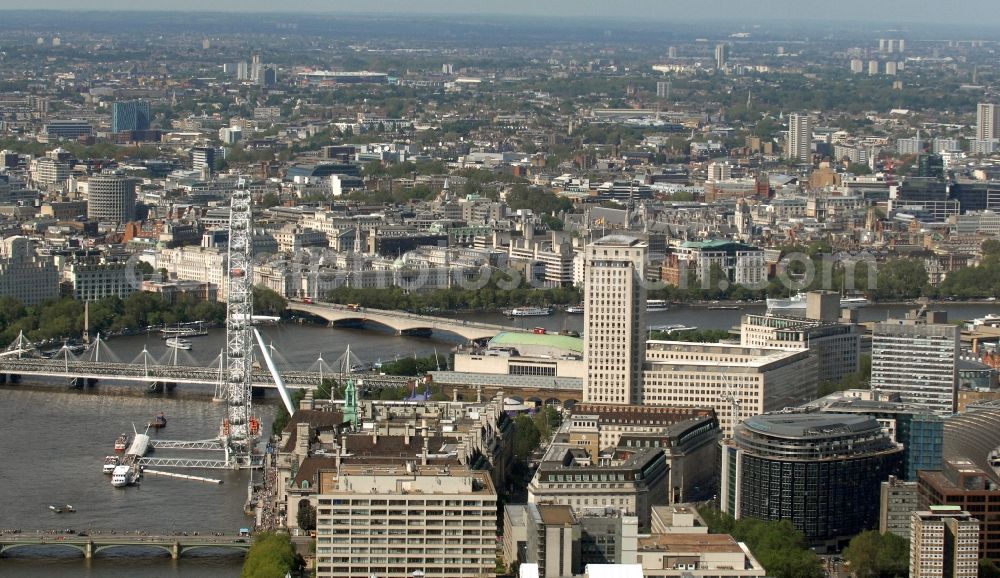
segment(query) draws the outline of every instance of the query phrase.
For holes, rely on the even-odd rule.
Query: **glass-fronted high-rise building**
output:
[[[145,131],[150,129],[150,105],[148,101],[142,100],[130,100],[132,101],[114,102],[112,109],[112,132],[117,133],[131,131]]]
[[[733,437],[725,442],[722,459],[721,500],[722,510],[738,518],[755,518],[772,521],[789,520],[814,545],[838,548],[859,532],[878,527],[881,482],[901,472],[903,460],[903,446],[894,441],[875,418],[866,415],[821,413],[777,413],[751,417],[737,426]]]

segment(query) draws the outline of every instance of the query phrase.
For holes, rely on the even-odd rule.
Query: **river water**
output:
[[[119,433],[144,425],[160,410],[169,420],[167,427],[153,435],[166,439],[202,440],[216,436],[223,407],[211,401],[212,390],[208,387],[182,385],[168,394],[148,394],[140,385],[108,382],[86,390],[67,390],[61,382],[52,381],[0,387],[0,492],[0,529],[142,531],[152,533],[195,532],[234,532],[249,522],[242,512],[249,474],[211,471],[202,475],[224,479],[223,485],[149,476],[138,486],[115,490],[101,470],[103,457],[112,453],[112,444]],[[0,557],[0,576],[72,577],[239,576],[243,556],[218,552],[186,555],[176,562],[159,553],[135,557],[135,551],[111,551],[85,562],[75,550],[22,550]],[[316,325],[288,324],[263,328],[264,339],[273,346],[278,367],[316,370],[319,356],[331,367],[350,343],[353,355],[365,362],[386,361],[403,356],[440,354],[443,360],[459,339],[405,337],[378,330],[332,329]],[[738,323],[741,313],[763,311],[762,304],[739,310],[711,310],[704,308],[680,308],[648,315],[650,325],[681,324],[707,329],[727,329]],[[141,362],[144,347],[153,359],[168,359],[171,354],[157,334],[117,338],[108,342],[114,359]],[[584,316],[558,313],[554,316],[509,320],[497,314],[467,315],[470,320],[553,330],[581,330]],[[224,333],[215,329],[207,336],[192,339],[194,350],[177,352],[181,364],[213,365],[224,343]],[[954,319],[967,319],[1000,312],[996,304],[949,304],[943,307]],[[869,307],[859,310],[862,322],[904,314],[910,305]],[[273,392],[257,401],[268,432],[277,397]],[[57,515],[49,511],[48,505],[73,504],[78,513]]]

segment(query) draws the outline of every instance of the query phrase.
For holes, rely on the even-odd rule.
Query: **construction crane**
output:
[[[729,403],[732,419],[732,429],[727,434],[727,438],[732,438],[736,425],[740,424],[740,401],[738,389],[726,372],[721,373],[723,387],[722,400]]]

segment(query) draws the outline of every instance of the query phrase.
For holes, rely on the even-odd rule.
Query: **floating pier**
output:
[[[224,480],[190,475],[145,468],[142,470],[144,474],[154,475],[198,481],[217,484],[222,484]]]

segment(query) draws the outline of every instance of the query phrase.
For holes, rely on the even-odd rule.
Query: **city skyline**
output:
[[[492,6],[484,8],[455,0],[428,0],[415,10],[413,4],[397,0],[388,0],[359,9],[357,5],[339,0],[327,1],[304,0],[283,6],[281,12],[294,14],[315,13],[355,15],[360,14],[411,14],[476,16],[605,18],[616,21],[653,21],[657,22],[700,21],[730,22],[746,19],[745,26],[750,27],[774,21],[786,22],[793,21],[829,22],[857,21],[859,15],[865,15],[864,23],[892,22],[943,25],[965,25],[983,27],[1000,24],[1000,16],[995,16],[990,9],[993,5],[985,0],[973,0],[963,3],[965,10],[942,13],[931,0],[889,0],[880,4],[878,11],[872,10],[871,4],[857,0],[846,0],[840,3],[836,12],[823,12],[825,5],[816,1],[794,2],[787,0],[769,0],[749,6],[727,0],[709,0],[695,4],[675,1],[633,0],[625,10],[590,0],[583,2],[561,0],[539,3],[516,0],[506,3],[502,11]],[[190,0],[179,0],[168,5],[143,6],[121,0],[108,0],[100,2],[71,2],[67,0],[55,0],[46,4],[45,10],[101,11],[114,10],[164,12],[249,12],[278,13],[273,4],[257,0],[242,2],[223,0],[208,5]],[[0,1],[0,10],[38,10],[38,5],[18,0]]]

